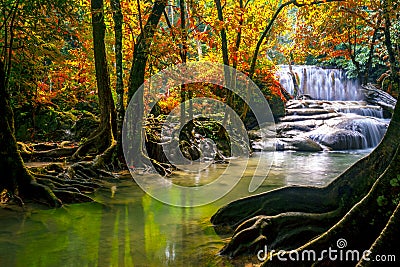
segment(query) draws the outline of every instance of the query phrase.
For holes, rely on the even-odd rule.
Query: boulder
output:
[[[343,129],[339,129],[331,128],[328,132],[324,133],[321,132],[317,133],[310,133],[309,136],[311,139],[317,142],[334,150],[344,150],[357,149],[366,148],[366,141],[365,137],[360,133],[356,131],[349,130]]]
[[[282,150],[292,150],[310,152],[318,152],[323,150],[323,149],[320,144],[307,137],[298,137],[294,138],[290,138],[292,139],[287,138],[281,139],[277,142],[278,145],[276,146],[278,151],[278,146]]]

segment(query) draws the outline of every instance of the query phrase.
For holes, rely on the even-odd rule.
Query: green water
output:
[[[223,198],[213,203],[201,207],[187,208],[168,206],[148,196],[128,177],[122,177],[121,182],[99,191],[95,197],[105,205],[90,203],[70,205],[62,209],[40,210],[27,214],[21,214],[0,209],[0,266],[28,266],[32,267],[65,266],[228,266],[225,259],[215,255],[224,243],[223,239],[216,235],[208,219],[224,204],[235,199],[248,195],[249,182],[260,155],[256,153],[249,162],[241,180],[233,190]],[[253,193],[258,193],[289,184],[324,185],[362,156],[366,155],[369,151],[356,151],[344,153],[332,152],[315,153],[281,152],[262,154],[263,160],[272,161],[272,166],[267,178],[259,189]],[[183,185],[193,185],[210,182],[223,173],[228,164],[211,165],[208,169],[196,174],[179,172],[171,178],[175,183]],[[190,201],[190,196],[173,195],[183,202]],[[113,197],[111,190],[112,186],[116,186],[117,190]],[[245,164],[240,160],[233,160],[232,164]],[[223,175],[237,175],[234,173],[226,173]],[[168,185],[162,185],[168,192]],[[148,181],[151,183],[151,174]]]

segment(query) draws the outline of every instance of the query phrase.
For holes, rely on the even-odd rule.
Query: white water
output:
[[[365,102],[361,101],[362,102],[350,102],[350,103],[346,101],[347,102],[342,102],[341,101],[339,105],[333,105],[335,111],[343,113],[349,113],[356,114],[361,116],[365,116],[378,118],[382,119],[384,118],[383,114],[383,110],[381,107],[365,105]]]
[[[363,100],[364,98],[363,92],[360,89],[360,82],[356,79],[348,79],[344,71],[340,69],[328,69],[315,66],[296,65],[292,67],[298,81],[299,89],[299,95],[309,95],[311,98],[321,100]],[[294,92],[294,87],[292,79],[289,73],[289,66],[281,66],[281,70],[277,74],[278,77],[281,84],[292,96]]]
[[[372,148],[378,145],[385,133],[389,121],[384,119],[382,107],[371,105],[364,101],[364,94],[357,79],[348,79],[344,71],[340,69],[335,69],[323,68],[315,66],[306,66],[294,65],[291,69],[295,75],[299,88],[298,96],[308,96],[315,100],[298,100],[297,109],[324,109],[334,113],[341,113],[342,115],[336,118],[325,120],[322,126],[318,127],[306,135],[318,143],[335,150],[347,150]],[[294,86],[292,77],[290,74],[289,66],[282,66],[277,75],[281,84],[290,94],[294,95]],[[292,106],[286,107],[289,109],[293,108],[293,102]]]

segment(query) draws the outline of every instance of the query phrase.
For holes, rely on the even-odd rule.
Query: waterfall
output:
[[[349,114],[356,114],[362,116],[369,117],[373,117],[382,119],[384,118],[383,113],[383,109],[379,106],[367,105],[367,103],[363,101],[330,101],[329,104],[330,104],[330,108],[337,112]]]
[[[382,120],[370,117],[365,117],[357,115],[346,114],[339,118],[337,118],[308,133],[307,136],[318,143],[325,145],[335,150],[363,149],[370,148],[377,146],[385,134],[387,127],[387,122]]]
[[[312,99],[325,100],[364,100],[364,95],[360,88],[360,82],[356,79],[348,79],[345,72],[341,69],[323,68],[315,66],[295,65],[292,68],[298,82],[299,88],[299,95],[309,95]],[[283,65],[277,73],[277,75],[281,84],[292,96],[294,92],[294,85],[287,65]]]
[[[340,69],[330,69],[313,66],[292,66],[292,70],[298,83],[298,96],[307,95],[312,99],[302,98],[289,100],[285,106],[285,115],[277,124],[277,140],[274,145],[277,150],[319,151],[324,150],[346,150],[374,148],[384,136],[390,120],[384,119],[382,107],[368,103],[361,88],[360,83],[357,79],[348,79],[344,71]],[[277,75],[281,84],[292,96],[294,92],[293,79],[287,66],[282,66]],[[259,150],[270,150],[271,144],[261,140],[256,140],[253,144],[253,148]]]

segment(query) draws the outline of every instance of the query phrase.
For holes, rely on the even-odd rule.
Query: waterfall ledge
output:
[[[273,149],[280,150],[313,151],[330,150],[347,150],[372,148],[378,145],[385,133],[390,121],[382,118],[382,107],[372,106],[363,101],[343,101],[309,100],[290,100],[286,106],[286,116],[280,119],[280,122],[276,125],[277,135],[277,142],[266,141],[257,138],[257,134],[252,133],[252,146],[254,150],[271,150]]]

